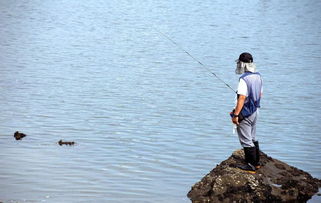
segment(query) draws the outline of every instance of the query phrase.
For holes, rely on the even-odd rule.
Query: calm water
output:
[[[0,201],[13,202],[190,202],[186,196],[191,186],[240,146],[237,137],[233,135],[228,113],[234,105],[234,94],[184,53],[155,31],[154,27],[165,33],[200,60],[235,88],[239,77],[234,74],[235,60],[241,52],[248,51],[252,53],[265,82],[264,96],[258,129],[262,150],[272,156],[311,173],[314,177],[321,178],[320,146],[321,84],[321,1],[305,1],[249,0],[238,3],[234,1],[193,0],[183,1],[143,1],[115,0],[105,1],[55,0],[0,0],[0,162]],[[11,135],[17,130],[27,133],[27,137],[21,141],[15,141]],[[60,139],[78,142],[76,146],[70,147],[56,145]],[[321,201],[317,198],[309,202]]]

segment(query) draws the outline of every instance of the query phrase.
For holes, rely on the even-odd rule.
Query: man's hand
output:
[[[232,122],[237,125],[239,125],[239,118],[236,116],[232,116],[235,115],[239,115],[243,107],[246,97],[245,95],[238,95],[238,98],[236,107],[234,111],[235,112],[231,112],[232,114],[231,113],[232,118]]]
[[[234,109],[231,113],[230,111],[230,114],[232,122],[233,123],[237,125],[239,125],[238,118],[239,117],[234,117]]]
[[[232,117],[232,122],[237,125],[239,125],[238,117]]]

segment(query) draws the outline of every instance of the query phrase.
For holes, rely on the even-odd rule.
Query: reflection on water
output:
[[[233,106],[234,94],[183,52],[157,33],[152,27],[156,27],[171,37],[231,85],[236,86],[238,78],[234,74],[234,60],[243,50],[252,52],[258,67],[264,78],[265,90],[258,130],[258,134],[263,150],[270,155],[311,173],[314,177],[321,178],[321,165],[319,161],[320,127],[317,119],[321,113],[319,98],[321,81],[320,56],[320,1],[309,2],[247,1],[247,5],[232,2],[194,1],[178,2],[160,1],[148,1],[142,5],[140,1],[60,1],[0,1],[0,91],[0,157],[2,165],[0,172],[0,201],[37,202],[89,202],[124,201],[149,202],[189,202],[186,195],[192,185],[240,146],[231,126],[228,113]],[[12,136],[17,129],[29,135],[18,143]],[[60,146],[56,143],[61,139],[77,142],[76,146]]]

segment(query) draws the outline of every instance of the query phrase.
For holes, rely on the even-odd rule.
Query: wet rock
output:
[[[18,131],[17,130],[14,134],[14,136],[16,140],[20,140],[27,135],[23,133],[21,133]]]
[[[73,141],[69,142],[71,141],[63,141],[61,140],[57,143],[61,146],[62,145],[73,145],[76,143]]]
[[[274,159],[261,152],[261,161],[262,167],[256,171],[256,174],[251,174],[236,168],[237,165],[244,164],[244,154],[243,150],[236,150],[229,158],[218,165],[208,174],[193,186],[187,195],[194,203],[203,202],[233,202],[237,203],[254,202],[305,202],[318,192],[318,188],[321,187],[321,180],[314,178],[309,174],[276,159]]]

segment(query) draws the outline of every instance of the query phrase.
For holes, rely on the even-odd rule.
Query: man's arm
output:
[[[238,95],[237,104],[235,108],[234,115],[239,115],[244,105],[244,104],[246,97],[245,95]],[[235,124],[239,125],[238,118],[239,117],[232,117],[232,122]]]

